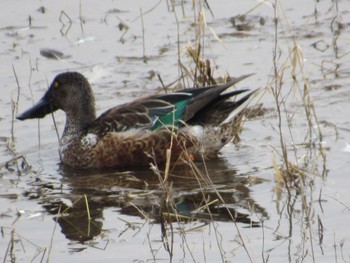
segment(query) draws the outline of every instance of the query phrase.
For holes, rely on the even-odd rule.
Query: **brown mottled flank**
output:
[[[237,78],[233,78],[225,84],[207,87],[185,89],[179,92],[157,95],[139,99],[111,108],[96,119],[94,96],[90,85],[84,76],[76,72],[67,72],[57,75],[49,89],[41,99],[34,106],[18,116],[20,120],[35,118],[41,118],[50,113],[60,109],[66,112],[66,123],[60,146],[61,159],[64,164],[77,168],[94,168],[148,166],[151,162],[166,163],[167,149],[171,150],[171,161],[174,162],[215,157],[220,149],[237,135],[241,124],[245,104],[254,92],[249,93],[238,100],[231,99],[248,90],[239,90],[223,93],[229,87],[249,76],[245,75]]]
[[[132,135],[128,132],[121,133],[111,132],[97,139],[96,145],[85,145],[81,143],[81,139],[74,138],[61,149],[61,155],[63,163],[73,167],[88,168],[117,167],[144,166],[148,165],[154,160],[158,163],[164,163],[166,160],[166,150],[170,148],[172,139],[173,141],[171,152],[172,161],[177,160],[185,148],[192,154],[199,151],[198,141],[196,147],[195,139],[192,135],[182,133],[178,134],[173,133],[164,128],[156,132],[152,132],[146,131],[142,134],[138,134]]]
[[[182,131],[178,133],[172,132],[164,128],[156,132],[144,131],[143,134],[138,133],[133,135],[128,132],[121,133],[111,132],[103,136],[98,138],[96,145],[82,145],[81,140],[74,139],[61,150],[62,162],[72,167],[83,168],[123,167],[142,166],[146,166],[153,162],[162,163],[166,162],[166,153],[167,149],[171,149],[171,162],[186,161],[189,155],[198,160],[215,158],[221,148],[235,137],[241,123],[236,121],[224,124],[220,127],[207,127],[204,131],[204,135],[201,142],[189,132]]]

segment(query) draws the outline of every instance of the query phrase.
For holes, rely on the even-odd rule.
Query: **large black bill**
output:
[[[21,114],[19,114],[16,118],[20,120],[23,120],[37,118],[42,118],[49,113],[53,112],[58,109],[57,108],[50,104],[46,98],[45,97],[45,96],[39,100],[35,105],[26,111]]]

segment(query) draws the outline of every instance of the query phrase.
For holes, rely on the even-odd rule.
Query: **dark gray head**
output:
[[[60,109],[66,112],[67,119],[72,118],[76,122],[80,123],[81,126],[93,121],[95,118],[95,102],[93,93],[90,85],[87,80],[82,74],[75,72],[67,72],[57,75],[51,84],[48,90],[40,100],[31,108],[16,117],[17,119],[22,120],[37,118],[42,118],[48,114]]]
[[[85,113],[93,108],[94,110],[94,97],[90,85],[86,79],[82,74],[75,72],[65,72],[57,75],[51,84],[48,90],[44,95],[34,106],[16,117],[17,119],[22,120],[37,118],[42,118],[46,115],[60,109],[66,112],[73,112],[80,108],[84,110]]]

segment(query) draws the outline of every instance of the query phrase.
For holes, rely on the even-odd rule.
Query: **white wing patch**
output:
[[[97,135],[90,133],[88,134],[81,139],[81,143],[82,147],[93,147],[97,144],[98,140],[98,139]]]
[[[204,138],[204,131],[203,127],[199,125],[194,125],[196,126],[190,126],[186,128],[188,128],[188,132],[200,142],[202,142]]]

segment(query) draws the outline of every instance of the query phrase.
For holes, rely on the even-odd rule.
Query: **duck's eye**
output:
[[[54,88],[58,88],[59,86],[59,84],[56,80],[53,85]]]

